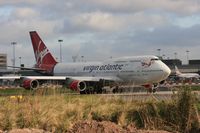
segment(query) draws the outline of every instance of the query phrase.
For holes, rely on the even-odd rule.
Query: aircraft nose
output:
[[[170,68],[166,65],[164,63],[163,70],[163,78],[166,79],[171,73],[171,72]]]

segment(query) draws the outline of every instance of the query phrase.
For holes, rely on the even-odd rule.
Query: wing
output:
[[[25,70],[29,70],[40,71],[47,71],[45,69],[37,68],[31,67],[33,68],[28,67],[24,67],[10,66],[6,66],[12,68],[17,68]]]
[[[13,79],[11,80],[16,79],[27,79],[42,80],[63,80],[70,79],[74,80],[89,81],[98,81],[102,79],[105,80],[115,81],[119,81],[121,80],[117,77],[93,77],[87,76],[89,77],[85,76],[84,77],[80,76],[3,76],[1,77],[0,78],[0,79],[4,79],[6,80]]]
[[[84,81],[89,81],[87,82],[91,81],[92,83],[92,81],[96,82],[100,80],[116,81],[120,81],[122,80],[117,77],[82,77],[74,76],[70,76],[65,78],[70,79]]]
[[[79,91],[83,91],[90,86],[95,87],[102,87],[101,82],[102,84],[102,80],[109,81],[122,81],[117,77],[94,77],[90,76],[86,77],[87,76],[82,77],[78,76],[3,76],[5,77],[0,77],[0,79],[9,80],[20,80],[21,82],[21,86],[25,88],[26,89],[37,89],[39,86],[47,81],[61,81],[61,82],[66,84],[68,88],[72,89],[73,90]]]
[[[20,76],[2,76],[1,75],[0,80],[11,80],[20,79],[22,77]]]
[[[88,81],[98,81],[102,79],[105,80],[115,81],[119,81],[122,80],[117,77],[97,77],[83,76],[85,77],[79,76],[1,76],[0,79],[10,80],[17,79],[27,79],[42,80],[62,80],[71,79],[75,80]]]

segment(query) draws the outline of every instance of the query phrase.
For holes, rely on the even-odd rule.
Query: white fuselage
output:
[[[152,83],[157,83],[167,78],[171,72],[171,70],[160,60],[155,56],[136,56],[132,57],[125,57],[121,58],[111,59],[101,62],[89,62],[67,63],[58,63],[54,68],[54,75],[57,76],[84,76],[100,77],[104,78],[109,77],[116,81],[117,80],[123,82],[131,83],[137,85],[142,85]]]
[[[182,74],[177,74],[178,77],[183,78],[199,78],[200,77],[199,74],[195,73],[180,73]]]

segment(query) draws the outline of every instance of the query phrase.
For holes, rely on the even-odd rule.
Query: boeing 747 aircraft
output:
[[[46,76],[24,76],[4,77],[0,77],[0,79],[5,79],[11,78],[21,80],[22,86],[26,89],[36,89],[42,84],[46,81],[51,80],[57,80],[66,84],[68,88],[80,92],[81,94],[96,93],[102,93],[102,89],[105,85],[106,82],[114,83],[114,85],[124,84],[137,85],[142,85],[148,88],[150,92],[155,91],[156,85],[163,81],[170,75],[171,71],[158,57],[154,56],[131,56],[116,58],[109,59],[102,62],[87,62],[65,63],[60,63],[56,61],[39,36],[36,31],[31,31],[30,35],[35,56],[36,62],[35,68],[31,69],[41,73]]]

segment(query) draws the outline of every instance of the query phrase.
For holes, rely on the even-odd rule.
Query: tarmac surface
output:
[[[140,92],[129,93],[113,94],[96,94],[106,98],[122,98],[124,100],[131,100],[146,101],[153,100],[160,101],[164,100],[164,101],[168,100],[172,100],[176,95],[177,91],[162,91],[154,93]],[[200,99],[200,92],[198,91],[193,91],[193,93],[197,94],[197,98]]]

